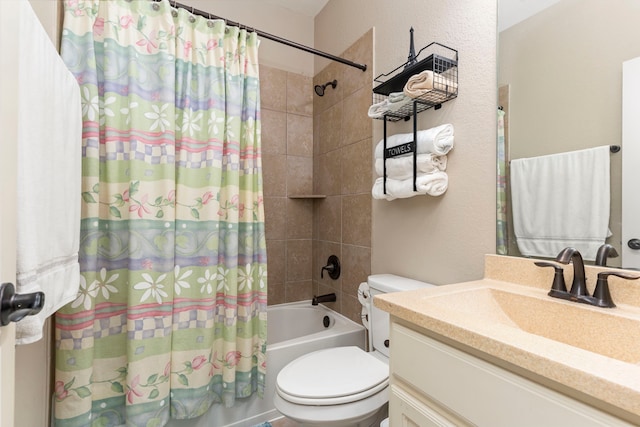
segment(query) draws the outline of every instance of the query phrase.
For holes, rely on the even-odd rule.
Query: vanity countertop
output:
[[[462,350],[631,422],[640,425],[640,283],[609,277],[611,295],[618,308],[599,308],[546,296],[553,278],[553,270],[535,267],[532,259],[487,255],[485,259],[485,277],[480,280],[403,292],[378,295],[374,298],[375,306],[387,312],[397,320],[420,328],[424,333]],[[598,273],[608,268],[586,266],[587,284],[591,293]],[[565,276],[566,284],[571,285],[572,267],[567,265]]]

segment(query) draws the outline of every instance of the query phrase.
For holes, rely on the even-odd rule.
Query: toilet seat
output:
[[[387,364],[373,355],[354,346],[352,347],[339,347],[319,350],[300,357],[281,370],[277,377],[276,384],[276,391],[283,399],[292,403],[303,405],[322,406],[344,404],[364,399],[378,393],[389,385],[389,369]]]

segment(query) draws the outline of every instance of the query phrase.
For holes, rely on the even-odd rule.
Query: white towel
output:
[[[399,198],[407,198],[419,195],[423,195],[440,196],[448,189],[448,176],[446,172],[439,171],[434,173],[417,175],[416,184],[417,191],[413,192],[413,178],[402,180],[386,179],[386,190],[387,194],[384,194],[383,187],[383,177],[377,178],[372,189],[372,196],[376,199],[380,199],[393,200]]]
[[[413,154],[409,155],[390,158],[386,160],[386,177],[399,180],[413,178]],[[416,170],[418,174],[423,174],[446,170],[447,160],[447,155],[438,155],[431,153],[419,154],[416,157]],[[379,158],[375,160],[375,167],[376,173],[380,176],[384,176],[383,171],[384,159]]]
[[[44,320],[64,305],[76,298],[79,286],[79,269],[78,258],[80,225],[81,157],[82,119],[80,91],[76,80],[64,64],[28,2],[24,0],[16,3],[15,18],[19,20],[21,36],[16,38],[22,52],[18,61],[20,76],[18,83],[18,173],[17,182],[18,194],[17,255],[17,293],[43,291],[45,295],[44,307],[38,315],[27,317],[17,323],[16,335],[18,344],[30,343],[41,339]]]
[[[382,101],[370,106],[368,112],[368,116],[371,118],[382,118],[385,114],[392,113],[396,113],[402,109],[410,105],[413,101],[412,99],[407,97],[401,92],[395,92],[389,94],[388,98],[387,98]]]
[[[371,118],[382,118],[386,111],[387,111],[389,102],[386,98],[382,101],[374,104],[370,106],[368,112],[368,116]]]
[[[609,231],[610,191],[610,153],[608,145],[596,148],[530,158],[512,160],[510,164],[514,229],[519,250],[525,256],[555,257],[564,247],[573,247],[580,251],[585,260],[594,260],[598,247],[604,243]]]
[[[387,98],[390,103],[395,103],[406,100],[407,99],[406,95],[402,92],[391,92],[393,93],[389,93],[388,98]]]
[[[453,148],[454,136],[454,129],[452,124],[444,124],[439,126],[417,132],[417,154],[432,153],[440,155],[445,155]],[[413,133],[391,135],[387,139],[387,148],[391,148],[405,143],[413,141]],[[383,158],[383,150],[384,140],[380,140],[375,149],[375,158]]]

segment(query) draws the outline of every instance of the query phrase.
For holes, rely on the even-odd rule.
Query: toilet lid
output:
[[[291,402],[304,404],[323,405],[345,403],[365,398],[385,388],[388,384],[389,368],[386,363],[357,347],[353,346],[330,348],[316,351],[300,357],[296,359],[280,371],[276,379],[278,392],[282,397]]]

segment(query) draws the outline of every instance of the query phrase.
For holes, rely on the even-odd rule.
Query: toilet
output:
[[[306,426],[343,427],[367,427],[378,426],[387,416],[389,377],[389,315],[373,306],[372,300],[375,295],[386,293],[410,290],[433,286],[426,283],[389,274],[369,275],[368,284],[370,297],[366,301],[360,300],[369,312],[368,321],[368,332],[371,351],[367,352],[357,347],[337,347],[324,349],[307,354],[292,361],[279,372],[276,380],[275,407],[281,414]]]

